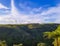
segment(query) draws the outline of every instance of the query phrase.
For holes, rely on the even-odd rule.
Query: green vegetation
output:
[[[55,46],[60,46],[59,43],[58,37],[59,39],[60,37],[60,24],[55,31],[49,32],[44,32],[44,37],[48,36],[47,37],[48,39],[52,39],[50,38],[54,39],[54,42],[56,40]]]
[[[20,25],[0,25],[0,39],[1,41],[5,41],[6,45],[9,46],[14,46],[12,45],[17,46],[52,46],[52,42],[53,43],[55,38],[59,37],[60,35],[59,31],[56,30],[59,30],[60,30],[59,27],[60,29],[60,26],[57,24],[24,24]],[[58,34],[58,36],[54,34],[57,32]],[[59,28],[57,28],[58,26]],[[56,36],[58,37],[55,37]],[[39,44],[38,45],[38,43],[39,43]]]

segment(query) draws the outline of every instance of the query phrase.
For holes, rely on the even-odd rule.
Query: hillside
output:
[[[43,33],[44,32],[48,32],[46,31],[51,32],[55,30],[56,30],[56,29],[58,25],[59,24],[23,24],[21,25],[0,25],[0,40],[5,40],[8,46],[13,46],[11,45],[16,44],[23,43],[24,45],[25,46],[33,46],[31,45],[36,46],[35,44],[40,42],[44,42]],[[28,43],[28,41],[29,41],[29,42]],[[33,43],[32,44],[32,42],[33,42]]]

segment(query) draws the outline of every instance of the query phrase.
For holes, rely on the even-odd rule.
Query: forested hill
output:
[[[49,31],[53,31],[57,28],[58,24],[23,24],[21,25],[0,25],[0,40],[5,40],[9,46],[11,46],[13,42],[13,44],[23,43],[26,44],[30,44],[30,46],[32,41],[35,42],[41,42],[39,41],[43,42],[44,41],[43,38],[43,32]],[[28,41],[29,41],[29,42],[28,43]]]

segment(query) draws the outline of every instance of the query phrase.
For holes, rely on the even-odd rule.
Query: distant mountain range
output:
[[[49,31],[47,32],[51,32],[55,30],[56,30],[56,29],[58,25],[59,24],[42,24],[34,23],[36,24],[32,23],[34,24],[14,24],[16,25],[12,24],[13,25],[9,24],[6,24],[2,25],[1,23],[0,28],[0,40],[5,40],[6,41],[8,46],[13,46],[11,45],[16,44],[22,43],[26,46],[28,45],[29,46],[34,45],[36,43],[40,42],[44,42],[43,33],[44,32]],[[33,42],[35,43],[30,43]],[[29,41],[29,42],[28,43],[28,41]],[[13,43],[14,44],[12,44],[12,43]]]

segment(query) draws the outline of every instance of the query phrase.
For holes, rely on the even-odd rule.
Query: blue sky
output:
[[[50,7],[52,7],[57,6],[55,5],[59,3],[59,1],[55,0],[15,0],[15,4],[17,8],[23,12],[28,12],[28,8],[27,10],[24,9],[28,7],[30,7],[32,9],[41,7],[46,10],[47,9]],[[19,5],[17,4],[22,4],[22,7],[24,4],[25,8],[24,8],[23,8]]]
[[[12,0],[4,0],[0,0],[0,23],[16,23],[15,21],[16,19],[17,23],[59,23],[60,23],[59,19],[60,15],[60,10],[59,12],[60,6],[60,0],[13,0],[14,1],[13,5],[14,5],[12,8],[11,3]],[[7,22],[4,21],[5,19],[6,21]],[[12,11],[12,9],[13,9],[13,10]],[[21,19],[20,20],[20,18],[21,18]],[[8,21],[8,19],[9,19],[9,20]],[[35,22],[35,20],[36,20],[36,21]],[[13,22],[13,21],[14,21],[15,22]]]

